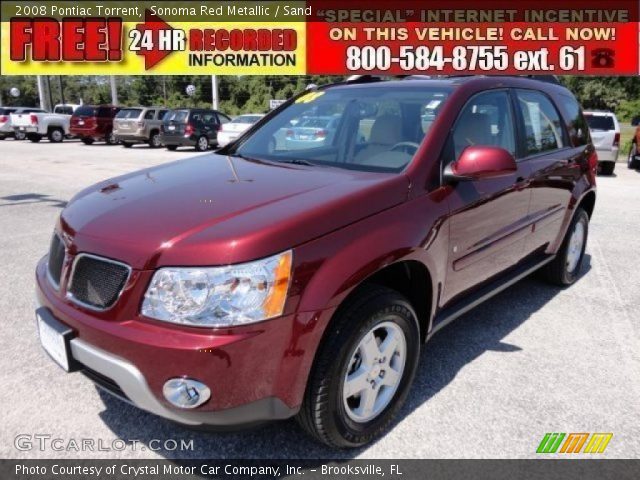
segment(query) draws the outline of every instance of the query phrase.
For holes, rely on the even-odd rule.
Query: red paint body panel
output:
[[[105,312],[92,312],[70,302],[47,281],[44,258],[37,268],[38,300],[89,343],[134,362],[162,402],[161,386],[169,377],[187,375],[210,383],[214,396],[199,409],[209,411],[229,408],[274,395],[291,407],[299,407],[316,351],[337,307],[360,284],[385,267],[398,262],[415,262],[427,269],[432,286],[427,329],[439,311],[535,252],[556,253],[577,204],[596,187],[589,160],[593,147],[573,145],[550,154],[518,159],[515,169],[488,148],[478,149],[476,161],[504,175],[447,185],[441,182],[440,152],[461,109],[474,94],[496,88],[536,88],[555,100],[561,87],[518,78],[480,78],[446,82],[453,89],[412,161],[402,173],[375,173],[260,162],[209,154],[111,179],[78,193],[64,210],[56,227],[68,241],[68,256],[61,283],[65,285],[71,260],[82,251],[127,262],[134,270],[116,306]],[[205,329],[168,324],[140,316],[140,305],[155,269],[162,266],[228,265],[261,258],[289,249],[293,249],[293,274],[283,317],[251,325],[224,329]]]

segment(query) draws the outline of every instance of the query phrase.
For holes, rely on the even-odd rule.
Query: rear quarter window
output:
[[[559,149],[565,147],[564,131],[561,118],[556,108],[549,98],[544,94],[537,91],[529,90],[517,90],[518,106],[522,115],[525,131],[525,149],[526,155],[534,155]]]
[[[571,141],[574,146],[583,146],[587,144],[589,139],[589,127],[586,121],[579,104],[575,98],[567,95],[560,95],[558,98],[561,109],[563,110],[568,123],[568,131]]]

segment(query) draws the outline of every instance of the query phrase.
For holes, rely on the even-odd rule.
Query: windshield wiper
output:
[[[304,159],[287,159],[285,160],[277,160],[282,163],[283,163],[299,165],[312,166],[316,166],[316,164]]]

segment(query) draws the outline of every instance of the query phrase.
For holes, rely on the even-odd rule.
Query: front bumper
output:
[[[107,392],[144,410],[176,422],[188,425],[209,425],[226,426],[259,423],[264,421],[288,418],[296,414],[297,409],[290,409],[280,399],[272,397],[259,400],[237,407],[215,412],[193,410],[180,410],[168,407],[158,400],[150,389],[142,372],[133,364],[115,355],[95,347],[79,338],[70,341],[73,358],[85,368],[90,378],[97,373],[107,381],[96,381],[97,385]],[[112,389],[109,379],[118,387]]]
[[[245,425],[291,417],[297,413],[303,396],[307,377],[320,336],[320,330],[308,326],[326,324],[332,311],[288,315],[250,326],[214,330],[173,325],[127,314],[122,319],[117,311],[102,317],[71,303],[51,285],[46,277],[46,256],[38,265],[36,273],[38,303],[49,310],[57,320],[74,330],[76,335],[71,341],[71,355],[99,386],[142,409],[183,424],[220,426]],[[162,387],[167,380],[176,377],[187,377],[199,380],[211,388],[211,399],[196,409],[184,410],[174,407],[163,398]],[[135,274],[142,289],[146,288],[146,278],[139,273]],[[122,295],[121,302],[129,300],[128,295]]]

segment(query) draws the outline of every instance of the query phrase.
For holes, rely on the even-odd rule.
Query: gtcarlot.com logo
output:
[[[546,433],[538,447],[536,453],[548,454],[561,453],[586,453],[590,454],[603,453],[607,447],[613,435],[612,433],[550,433]]]
[[[20,451],[62,451],[79,452],[100,451],[104,452],[129,450],[134,451],[194,451],[194,439],[185,440],[181,439],[154,439],[142,441],[135,439],[122,439],[118,438],[111,440],[88,438],[66,438],[58,437],[48,434],[36,433],[38,434],[19,434],[14,439],[14,447]]]

